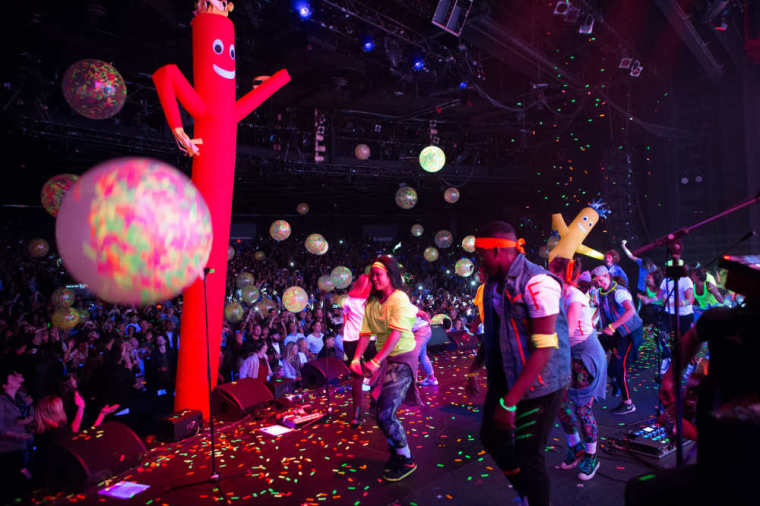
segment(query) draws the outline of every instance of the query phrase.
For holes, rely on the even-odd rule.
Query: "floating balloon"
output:
[[[451,319],[448,315],[444,314],[437,314],[432,317],[430,321],[430,325],[441,326],[445,326],[444,322],[448,321],[448,327],[451,328]]]
[[[228,248],[228,261],[232,260],[234,257],[236,253],[236,252],[233,246],[230,245]]]
[[[414,224],[411,228],[411,234],[415,237],[421,237],[424,232],[424,227],[420,224]]]
[[[59,307],[53,314],[51,319],[54,327],[61,329],[67,330],[76,326],[80,321],[80,314],[75,308],[69,307]]]
[[[85,284],[101,298],[109,302],[131,304],[149,304],[172,298],[200,277],[209,258],[213,237],[210,213],[201,194],[185,175],[163,162],[145,158],[123,158],[102,163],[85,173],[64,198],[56,223],[56,240],[65,266],[74,278]]]
[[[452,204],[457,202],[460,198],[460,194],[459,189],[452,187],[446,189],[444,193],[444,197],[445,201]]]
[[[51,301],[55,307],[68,307],[72,306],[75,301],[75,296],[74,292],[64,287],[56,288],[51,297]]]
[[[441,170],[445,164],[446,158],[442,149],[436,146],[431,145],[426,147],[420,152],[419,159],[420,166],[427,172],[433,173]]]
[[[462,243],[462,248],[466,251],[471,253],[475,251],[475,236],[473,235],[468,235],[463,238]]]
[[[109,63],[95,59],[85,59],[76,62],[67,69],[63,77],[62,85],[64,97],[68,104],[78,113],[90,119],[105,119],[116,115],[122,108],[126,100],[127,88],[124,80],[118,71]]]
[[[282,301],[284,308],[293,313],[298,313],[304,310],[308,303],[308,296],[304,289],[298,286],[292,286],[287,288],[283,294]]]
[[[412,188],[408,186],[403,186],[396,192],[395,199],[396,204],[403,209],[409,209],[413,208],[416,204],[418,199],[417,192]]]
[[[260,295],[258,288],[251,285],[241,289],[242,294],[242,298],[245,303],[250,305],[255,303],[259,299]]]
[[[331,303],[339,307],[343,307],[344,303],[347,298],[347,294],[334,294],[331,299]]]
[[[351,284],[352,280],[352,274],[351,270],[344,266],[337,266],[331,271],[330,278],[335,288],[341,289],[345,289]]]
[[[429,247],[424,250],[424,254],[423,255],[426,261],[431,262],[435,262],[439,257],[439,253],[437,249],[433,247]]]
[[[227,303],[224,308],[224,317],[228,322],[232,323],[236,323],[242,320],[244,314],[244,310],[240,303],[236,301],[232,301]]]
[[[468,258],[461,258],[456,262],[455,266],[455,270],[456,274],[462,277],[467,277],[471,276],[474,270],[474,265],[472,261]]]
[[[247,272],[243,272],[237,276],[236,281],[236,286],[241,290],[250,286],[254,284],[254,279],[253,275]]]
[[[269,311],[273,309],[277,308],[277,304],[270,298],[262,296],[260,300],[254,306],[254,310],[264,316],[268,315]]]
[[[79,321],[81,322],[85,322],[89,320],[90,319],[90,315],[89,311],[85,308],[76,308],[76,310],[79,315]]]
[[[263,261],[266,257],[266,255],[263,251],[259,250],[260,251],[256,251],[254,255],[255,260],[259,261]]]
[[[331,275],[326,274],[318,277],[318,288],[323,292],[331,292],[335,287],[331,279]]]
[[[435,236],[434,241],[437,247],[443,249],[449,248],[453,243],[454,239],[452,233],[447,230],[442,230],[437,232]]]
[[[369,147],[365,144],[358,144],[355,148],[354,153],[356,158],[362,160],[367,160],[370,156],[371,152]]]
[[[274,240],[279,242],[284,240],[288,238],[291,233],[291,229],[290,225],[287,221],[283,220],[275,220],[271,225],[269,231],[270,235]]]
[[[308,203],[303,202],[298,204],[296,209],[298,214],[301,215],[305,215],[310,211],[310,207]]]
[[[41,192],[41,202],[45,210],[54,217],[57,216],[63,197],[74,184],[79,177],[73,174],[60,174],[48,180],[43,186]]]
[[[43,257],[47,255],[49,251],[49,245],[45,239],[37,238],[30,241],[28,245],[28,251],[30,256],[34,258],[39,258]]]
[[[306,239],[304,244],[308,252],[317,255],[323,255],[327,252],[329,247],[328,243],[324,237],[321,234],[315,233],[309,235]]]

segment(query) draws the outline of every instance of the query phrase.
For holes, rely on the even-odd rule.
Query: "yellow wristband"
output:
[[[609,324],[608,327],[610,330],[615,331],[615,329],[612,324]]]
[[[370,364],[371,362],[375,367],[379,368],[380,367],[380,363],[374,358],[370,360]]]
[[[466,377],[470,378],[474,377],[478,377],[479,376],[479,372],[468,372],[466,375]]]
[[[533,334],[531,337],[532,342],[536,348],[558,348],[558,336],[556,332],[552,334]]]

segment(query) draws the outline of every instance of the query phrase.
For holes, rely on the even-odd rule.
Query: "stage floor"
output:
[[[432,505],[443,504],[498,505],[512,504],[516,495],[479,443],[480,408],[483,392],[475,399],[468,399],[464,391],[464,376],[472,355],[447,351],[434,357],[434,365],[440,386],[421,388],[428,406],[400,411],[399,415],[407,431],[409,442],[420,469],[406,479],[393,485],[379,479],[387,457],[386,444],[373,419],[357,430],[347,424],[350,392],[338,386],[333,397],[335,415],[332,421],[311,426],[274,437],[258,430],[265,424],[250,419],[219,425],[217,451],[222,480],[214,484],[203,483],[185,486],[209,477],[209,432],[177,443],[157,446],[149,451],[140,467],[108,481],[128,480],[150,485],[148,489],[127,500],[107,498],[97,492],[105,486],[93,487],[81,495],[38,498],[35,502],[102,504],[107,503],[142,505],[198,505],[224,502],[296,505]],[[593,481],[581,482],[576,478],[577,470],[563,471],[557,467],[565,452],[565,439],[556,423],[546,449],[550,472],[553,504],[557,506],[604,505],[623,505],[625,481],[634,476],[673,465],[673,456],[657,461],[609,453],[605,439],[629,424],[646,420],[654,414],[656,398],[655,370],[657,362],[651,342],[647,340],[641,349],[639,362],[634,368],[630,383],[637,412],[619,418],[609,413],[620,400],[609,397],[595,406],[600,432],[600,469]],[[303,394],[305,401],[324,405],[324,389]]]

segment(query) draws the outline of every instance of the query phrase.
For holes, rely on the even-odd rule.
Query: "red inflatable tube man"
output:
[[[234,25],[227,16],[233,5],[223,0],[199,1],[192,24],[193,68],[194,86],[190,84],[175,64],[160,67],[153,75],[160,101],[168,122],[181,149],[194,158],[192,168],[192,180],[204,197],[211,213],[213,229],[213,244],[207,267],[214,271],[207,276],[207,308],[204,299],[203,279],[199,279],[184,291],[176,387],[175,410],[199,409],[207,420],[209,415],[206,338],[206,309],[208,316],[208,332],[210,343],[211,388],[215,387],[219,362],[235,164],[237,124],[291,79],[284,69],[269,77],[258,77],[264,82],[236,101]],[[194,117],[194,140],[184,133],[177,101]]]

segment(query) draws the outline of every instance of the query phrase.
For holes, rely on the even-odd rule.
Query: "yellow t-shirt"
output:
[[[480,317],[481,323],[484,323],[484,305],[483,294],[485,285],[484,283],[479,285],[477,289],[476,294],[473,300],[473,304],[477,307]]]
[[[378,351],[383,347],[392,331],[396,330],[401,333],[401,338],[389,355],[394,356],[411,351],[416,347],[415,339],[411,329],[416,317],[417,309],[410,301],[406,293],[400,290],[395,290],[382,305],[377,299],[371,299],[366,303],[360,336],[376,335],[377,340],[376,344]]]

